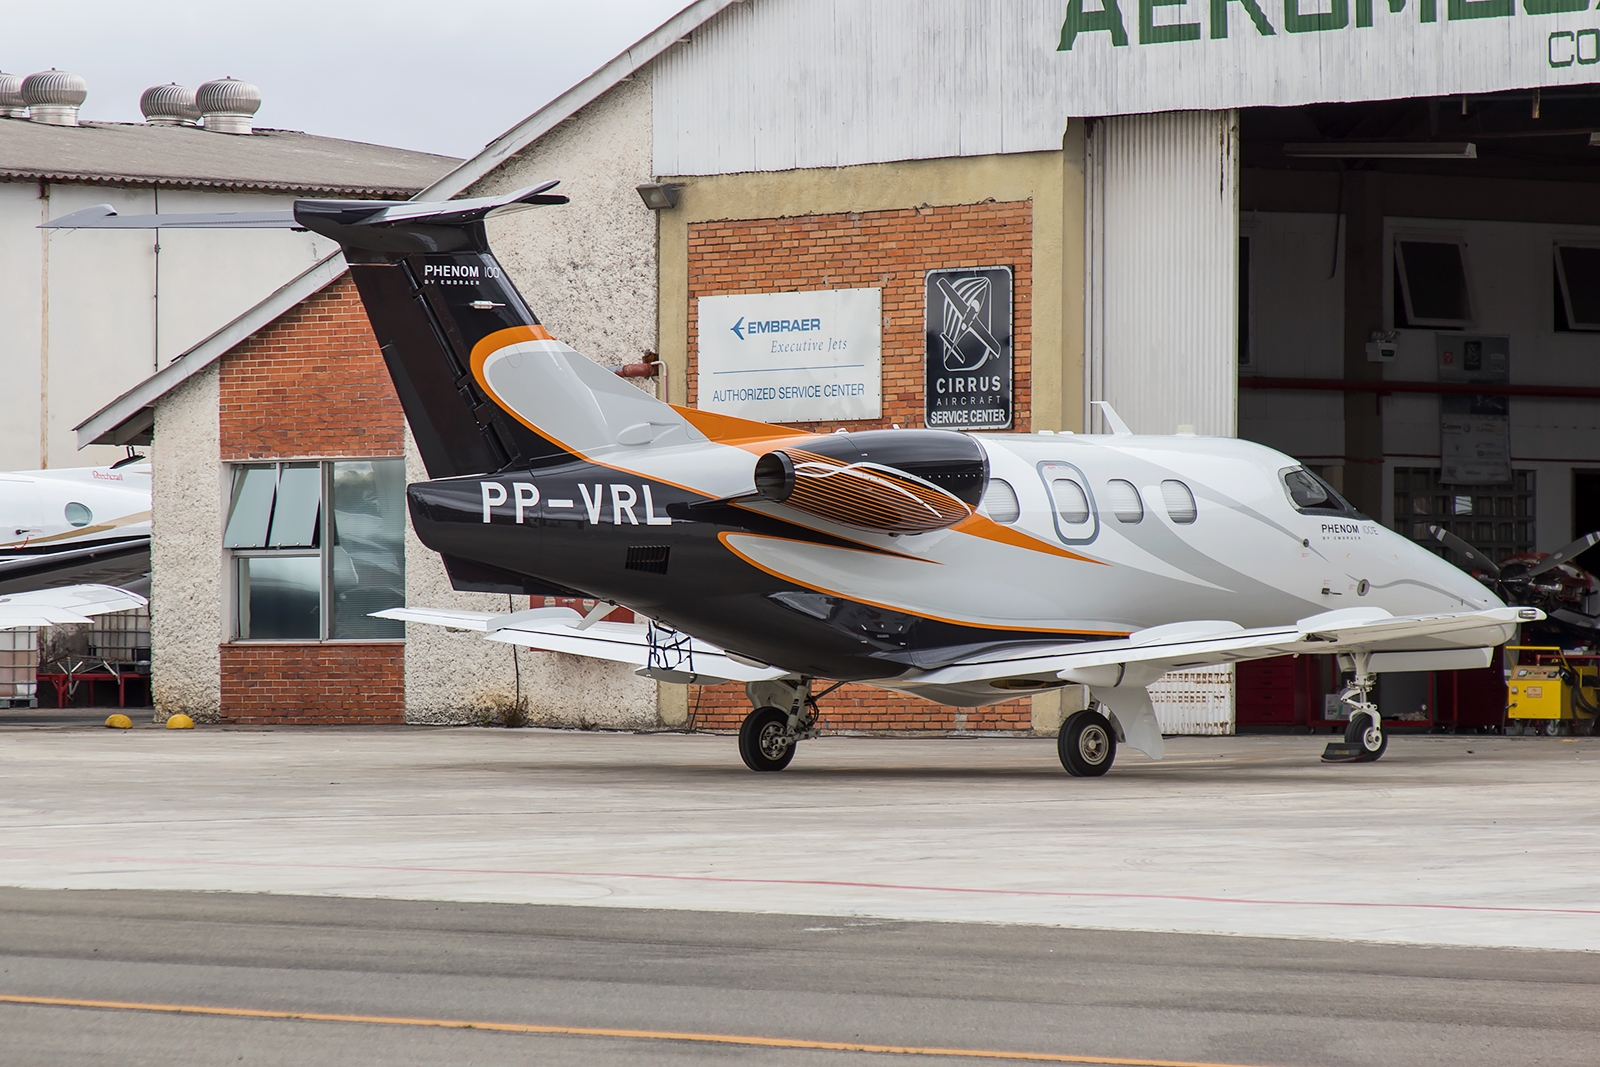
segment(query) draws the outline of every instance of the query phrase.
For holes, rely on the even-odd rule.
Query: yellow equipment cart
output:
[[[1507,693],[1505,734],[1541,733],[1550,736],[1574,732],[1588,734],[1593,732],[1600,712],[1600,655],[1568,653],[1558,647],[1536,646],[1507,646],[1505,650]]]

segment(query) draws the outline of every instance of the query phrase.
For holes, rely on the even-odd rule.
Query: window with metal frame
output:
[[[1463,239],[1444,236],[1400,236],[1395,239],[1394,268],[1398,290],[1394,318],[1396,327],[1429,327],[1462,328],[1475,325],[1466,243]]]
[[[1600,243],[1558,242],[1554,245],[1555,327],[1558,331],[1600,331]]]
[[[1071,464],[1054,461],[1046,461],[1038,464],[1037,469],[1050,498],[1053,518],[1059,538],[1065,543],[1084,544],[1093,541],[1098,533],[1098,520],[1094,498],[1088,487],[1089,482],[1080,469]]]
[[[386,459],[245,463],[234,467],[223,545],[230,553],[235,608],[232,631],[235,640],[383,640],[404,638],[403,623],[371,618],[369,613],[404,604],[405,461]]]

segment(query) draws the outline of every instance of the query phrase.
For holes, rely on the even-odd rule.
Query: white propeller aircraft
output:
[[[378,613],[411,622],[477,629],[494,641],[631,663],[649,678],[681,682],[744,681],[754,708],[740,731],[740,754],[753,771],[780,771],[818,724],[814,679],[862,682],[956,706],[977,706],[1076,683],[1087,686],[1093,705],[1065,720],[1058,745],[1063,766],[1078,777],[1105,774],[1122,742],[1160,759],[1163,741],[1146,686],[1166,671],[1289,654],[1336,654],[1349,672],[1350,754],[1376,760],[1388,741],[1370,691],[1379,672],[1480,668],[1521,623],[1544,617],[1536,607],[1508,607],[1469,575],[1361,514],[1293,458],[1244,440],[1133,434],[1105,407],[1112,434],[972,434],[940,430],[881,430],[820,435],[660,403],[549,335],[491,254],[482,220],[491,213],[565,201],[548,183],[505,196],[444,202],[301,201],[280,216],[119,216],[103,205],[55,221],[52,226],[94,228],[285,225],[311,230],[340,241],[431,478],[407,489],[414,528],[442,556],[457,589],[590,597],[604,602],[587,616],[559,607],[497,615],[417,606]],[[599,622],[612,605],[628,606],[647,623]]]

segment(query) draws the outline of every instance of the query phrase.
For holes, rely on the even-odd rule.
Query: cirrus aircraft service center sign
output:
[[[783,423],[877,419],[881,416],[881,288],[861,288],[818,291],[700,297],[698,301],[698,378],[696,408],[759,421]]]

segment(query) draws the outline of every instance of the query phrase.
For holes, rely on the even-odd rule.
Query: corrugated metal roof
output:
[[[52,126],[20,119],[0,119],[0,180],[151,184],[164,186],[284,192],[315,195],[346,195],[408,198],[461,163],[450,157],[286,131],[257,129],[252,135],[226,135],[191,127],[88,123],[75,127]]]

